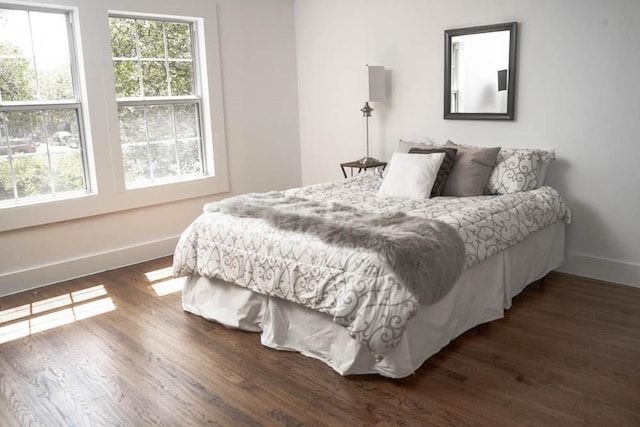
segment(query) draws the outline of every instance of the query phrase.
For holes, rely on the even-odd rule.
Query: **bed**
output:
[[[262,344],[273,349],[295,351],[324,362],[341,375],[376,373],[391,378],[407,377],[454,338],[479,324],[501,318],[515,296],[528,285],[564,263],[564,228],[571,214],[556,191],[547,186],[496,195],[418,198],[380,197],[380,189],[387,178],[376,172],[362,174],[343,180],[270,193],[244,195],[205,205],[204,211],[182,234],[174,255],[174,275],[187,277],[182,298],[183,310],[230,327],[261,333]],[[414,247],[406,238],[416,229],[428,228],[434,234]],[[413,228],[397,233],[397,226],[412,221]],[[326,228],[326,222],[333,226],[346,222],[349,230]],[[392,240],[393,250],[371,243]],[[354,240],[340,240],[356,229]],[[393,233],[384,228],[391,217]],[[359,234],[364,223],[367,234]],[[412,273],[414,264],[421,275]]]

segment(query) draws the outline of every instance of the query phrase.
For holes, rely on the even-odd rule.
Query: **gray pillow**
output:
[[[446,182],[442,195],[462,197],[483,195],[490,174],[492,169],[496,163],[497,157],[500,147],[466,147],[447,141],[445,147],[453,148],[457,149],[457,153],[456,160]]]
[[[445,153],[445,156],[439,169],[431,191],[431,197],[441,196],[445,186],[446,182],[455,162],[457,150],[453,148],[438,147],[440,148],[430,148],[426,149],[416,148],[411,148],[409,151],[410,154],[419,153],[417,154]]]

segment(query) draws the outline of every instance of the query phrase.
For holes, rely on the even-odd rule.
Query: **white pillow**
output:
[[[421,155],[405,153],[394,153],[387,167],[388,171],[377,193],[378,197],[392,197],[414,199],[422,199],[429,198],[433,186],[439,169],[446,153],[419,154]]]

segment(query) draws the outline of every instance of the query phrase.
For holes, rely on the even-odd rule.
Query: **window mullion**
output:
[[[140,88],[140,96],[144,96],[145,91],[144,90],[144,84],[142,72],[142,60],[140,52],[140,43],[138,29],[137,20],[135,20],[133,28],[134,28],[134,32],[136,48],[136,62],[138,70],[138,77]]]
[[[9,169],[11,176],[12,187],[12,191],[14,196],[14,200],[18,200],[17,182],[14,169],[13,162],[13,156],[11,152],[11,149],[9,141],[9,135],[7,123],[5,115],[0,111],[0,117],[5,136],[5,141],[7,148],[7,158],[9,165]]]
[[[178,97],[169,99],[165,98],[132,99],[118,99],[117,102],[118,106],[132,106],[155,105],[171,105],[192,104],[199,103],[201,98],[195,97]]]
[[[30,38],[31,54],[31,58],[33,62],[33,66],[34,70],[36,87],[36,98],[41,101],[41,95],[39,79],[38,72],[38,68],[35,55],[35,45],[33,39],[33,33],[31,19],[31,13],[30,10],[27,14],[27,18]]]
[[[149,170],[150,178],[153,183],[154,177],[154,171],[152,159],[151,154],[151,143],[149,135],[149,129],[148,110],[148,106],[144,106],[145,129],[145,137],[147,148],[147,159]]]
[[[52,164],[51,157],[51,152],[50,147],[48,141],[48,134],[45,139],[46,143],[47,155],[47,160],[49,172],[49,185],[53,194],[55,195],[56,191],[55,181]],[[45,130],[46,128],[46,121],[44,117],[44,111],[41,112],[43,122],[45,125]]]
[[[175,109],[175,105],[172,105],[171,108],[172,123],[173,127],[174,143],[175,159],[176,157],[178,176],[180,177],[182,176],[180,160],[179,152],[178,139],[176,122]]]
[[[79,73],[77,56],[76,52],[75,37],[75,31],[74,33],[72,14],[67,14],[67,29],[68,47],[70,56],[70,60],[72,69],[72,82],[74,98],[80,109],[79,99],[80,101],[80,90]]]
[[[172,96],[173,94],[171,82],[169,62],[168,43],[166,29],[166,22],[162,22],[163,35],[164,61],[167,83],[167,95]]]
[[[33,103],[26,103],[20,104],[14,103],[11,105],[7,105],[7,104],[0,106],[0,111],[16,111],[39,110],[52,110],[68,108],[73,108],[77,109],[81,108],[81,104],[77,102],[66,102],[61,102]]]

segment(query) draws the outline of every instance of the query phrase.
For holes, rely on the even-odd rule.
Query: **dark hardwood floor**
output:
[[[36,291],[0,298],[0,426],[62,426],[311,425],[352,426],[363,425],[550,425],[640,426],[640,289],[555,273],[550,274],[543,284],[530,285],[516,300],[504,319],[480,326],[464,334],[424,364],[414,375],[398,381],[372,376],[341,377],[322,363],[295,353],[277,351],[261,346],[258,334],[231,330],[181,311],[180,292],[170,293],[172,282],[166,281],[171,258],[166,258],[50,286]]]

